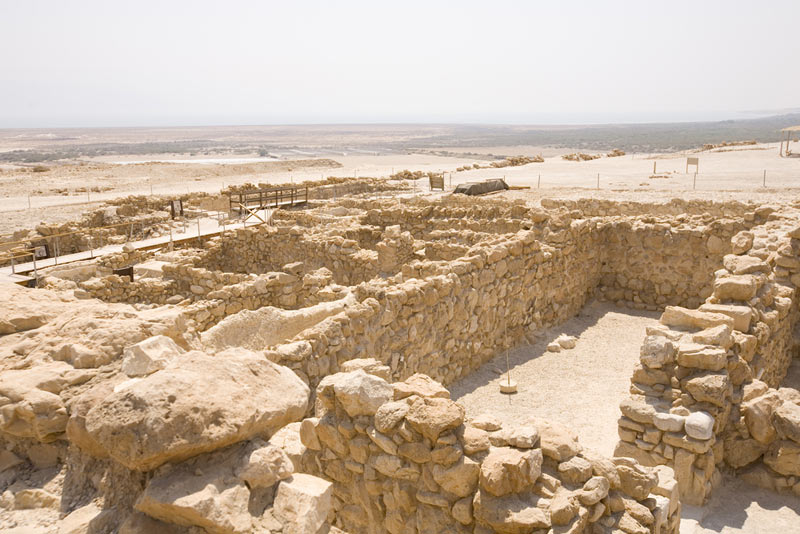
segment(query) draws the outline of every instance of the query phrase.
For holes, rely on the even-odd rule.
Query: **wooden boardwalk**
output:
[[[275,209],[285,207],[291,207],[308,203],[308,186],[304,187],[294,187],[272,188],[238,192],[229,194],[229,208],[231,212],[237,212],[240,216],[246,212],[251,212],[270,208]]]
[[[185,231],[173,231],[171,235],[166,235],[120,244],[108,245],[86,251],[20,263],[10,266],[0,267],[0,283],[16,283],[25,286],[35,279],[38,270],[59,265],[88,260],[109,254],[122,252],[124,245],[132,246],[136,250],[148,250],[165,247],[174,244],[182,244],[196,240],[201,242],[206,239],[220,235],[223,231],[245,227],[247,221],[231,224],[220,224],[218,220],[208,217],[187,225]],[[252,221],[248,226],[253,226]]]

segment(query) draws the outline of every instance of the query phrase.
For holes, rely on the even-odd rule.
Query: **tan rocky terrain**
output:
[[[772,503],[794,503],[800,493],[800,395],[790,372],[797,350],[798,286],[800,282],[800,210],[788,195],[720,193],[720,198],[670,197],[566,189],[555,195],[519,190],[481,198],[438,193],[419,196],[420,183],[371,179],[318,185],[306,206],[274,212],[267,223],[225,231],[213,238],[137,250],[138,240],[177,226],[165,210],[165,198],[143,196],[116,201],[58,229],[46,224],[18,232],[17,242],[51,244],[58,231],[74,252],[94,246],[85,236],[113,220],[130,226],[102,237],[127,246],[99,258],[38,271],[38,288],[0,284],[0,527],[11,533],[283,533],[550,532],[646,534],[757,529],[715,500],[742,486],[768,510]],[[192,193],[182,199],[196,213],[225,211],[226,196]],[[579,163],[548,161],[515,167],[508,173],[530,172],[535,165],[622,165],[620,156]],[[507,352],[518,393],[501,396]],[[765,523],[791,524],[793,514],[758,512]],[[131,266],[133,276],[112,270]]]

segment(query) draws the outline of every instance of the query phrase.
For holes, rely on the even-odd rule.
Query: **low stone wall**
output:
[[[543,198],[541,202],[542,207],[549,210],[563,209],[579,211],[585,217],[599,216],[603,217],[612,216],[636,216],[641,215],[658,216],[709,215],[715,217],[740,217],[752,220],[758,217],[762,223],[774,208],[761,206],[757,204],[734,201],[721,202],[704,200],[697,200],[673,199],[666,203],[654,202],[620,201],[588,198],[575,200]]]
[[[599,276],[599,235],[589,220],[563,228],[562,240],[553,246],[537,242],[533,231],[523,231],[500,238],[493,244],[474,247],[466,256],[451,262],[414,262],[404,265],[401,273],[390,279],[369,281],[353,288],[358,304],[303,333],[298,340],[310,342],[312,356],[306,360],[305,372],[313,386],[327,373],[318,370],[338,369],[344,362],[367,354],[390,366],[393,378],[402,379],[420,371],[447,384],[466,375],[507,346],[525,338],[526,334],[564,321],[579,311],[592,293]]]
[[[720,477],[716,468],[724,463],[736,469],[754,463],[764,454],[781,455],[768,447],[773,440],[764,441],[765,425],[769,426],[777,395],[762,396],[768,386],[777,387],[784,378],[797,348],[793,333],[798,321],[798,302],[794,281],[798,281],[800,229],[791,229],[786,220],[777,220],[762,227],[736,234],[731,242],[733,253],[723,257],[724,268],[715,273],[713,293],[698,310],[667,307],[661,319],[662,327],[650,329],[641,350],[641,365],[634,371],[631,388],[632,397],[621,404],[622,417],[619,422],[620,442],[615,453],[633,457],[648,465],[666,464],[674,467],[684,503],[702,504]],[[787,451],[800,452],[788,445]]]
[[[692,219],[614,218],[601,226],[605,243],[601,279],[597,294],[600,299],[623,303],[629,307],[655,310],[671,304],[694,308],[700,305],[706,297],[711,296],[714,272],[723,266],[722,258],[731,251],[730,238],[748,227],[742,219],[726,219],[720,220]]]
[[[302,421],[299,434],[306,449],[304,464],[316,475],[332,481],[337,525],[347,531],[396,534],[431,533],[609,532],[678,534],[680,519],[680,505],[675,481],[669,468],[648,469],[627,458],[606,459],[582,448],[574,435],[567,429],[538,420],[517,428],[502,428],[489,417],[466,423],[463,408],[449,399],[447,390],[423,374],[392,385],[381,378],[359,370],[327,376],[317,388],[316,416]]]
[[[352,285],[376,276],[378,271],[375,265],[376,251],[362,250],[356,241],[338,236],[330,236],[306,233],[299,225],[289,228],[281,227],[259,226],[228,232],[223,237],[212,240],[200,265],[211,270],[225,271],[237,273],[262,273],[279,270],[281,266],[301,260],[310,269],[328,268],[334,275],[335,282],[344,285]]]
[[[764,383],[755,382],[746,388],[741,408],[741,417],[725,438],[726,463],[739,470],[738,474],[745,480],[753,484],[776,491],[790,491],[800,497],[800,391],[789,388],[767,388]]]

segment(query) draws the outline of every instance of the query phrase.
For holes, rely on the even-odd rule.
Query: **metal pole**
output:
[[[537,188],[540,188],[541,179],[541,175],[539,172],[537,184]]]
[[[12,254],[11,258],[11,262],[12,274],[16,274],[15,271],[15,259],[13,255]],[[11,253],[13,254],[13,252]]]
[[[198,244],[202,244],[201,237],[200,218],[200,217],[197,218],[198,236]]]
[[[597,173],[597,188],[599,191],[600,187],[600,180],[599,173]]]
[[[34,269],[35,278],[37,281],[38,283],[38,273],[36,261],[36,257],[35,248],[34,251],[32,254],[32,258]]]
[[[55,241],[55,265],[58,265],[59,245],[59,240],[58,236],[56,236]]]
[[[766,187],[766,170],[764,170],[763,173],[763,187]]]
[[[171,224],[169,228],[170,246],[170,251],[172,251],[174,246],[173,243],[173,234]]]
[[[696,189],[696,182],[697,172],[694,173],[693,184],[693,189]]]

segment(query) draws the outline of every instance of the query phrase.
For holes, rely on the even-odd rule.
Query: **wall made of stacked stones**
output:
[[[563,228],[557,245],[543,244],[535,240],[535,231],[519,231],[491,245],[474,247],[468,256],[449,262],[413,262],[402,267],[402,273],[388,280],[374,280],[353,288],[358,304],[312,328],[303,336],[312,346],[312,355],[304,370],[313,384],[348,360],[369,355],[389,365],[394,378],[402,379],[418,372],[426,373],[445,383],[450,383],[472,371],[507,346],[522,339],[526,333],[563,322],[578,312],[589,297],[598,280],[599,235],[591,221],[582,221]]]
[[[578,211],[585,217],[598,216],[604,217],[613,216],[670,216],[693,215],[707,215],[715,217],[741,217],[752,220],[756,217],[761,217],[763,222],[769,210],[760,210],[757,204],[734,201],[721,202],[704,200],[695,200],[673,199],[665,203],[608,200],[588,198],[575,200],[542,198],[541,203],[542,207],[549,210],[565,209],[571,211]]]
[[[582,449],[574,433],[567,429],[538,419],[516,428],[503,428],[490,418],[466,423],[463,407],[450,400],[448,391],[425,375],[415,375],[403,382],[389,384],[382,378],[359,370],[327,376],[317,388],[316,416],[302,421],[299,437],[306,448],[302,465],[313,474],[333,481],[335,523],[346,531],[379,534],[529,532],[625,532],[673,534],[679,531],[680,505],[670,468],[647,469],[629,458],[608,459]],[[388,375],[388,369],[374,371]]]
[[[736,469],[746,468],[775,486],[790,487],[794,484],[792,462],[785,459],[800,450],[786,439],[777,441],[773,426],[775,408],[785,401],[773,390],[783,379],[796,352],[796,342],[793,334],[798,321],[798,299],[792,279],[798,280],[794,235],[800,238],[800,230],[787,227],[788,220],[779,218],[768,224],[735,234],[730,243],[732,252],[723,258],[723,268],[714,273],[713,292],[697,310],[667,307],[661,319],[662,327],[650,329],[641,350],[641,363],[634,371],[631,388],[632,397],[622,403],[617,454],[632,456],[648,465],[665,464],[674,468],[684,502],[700,504],[709,496],[719,478],[717,467],[725,464]],[[779,472],[768,466],[780,465]]]
[[[310,269],[328,268],[333,274],[335,282],[344,285],[352,285],[371,278],[378,273],[375,263],[375,252],[359,248],[357,241],[339,236],[318,235],[314,232],[309,232],[298,226],[290,228],[277,228],[264,226],[254,228],[242,229],[227,233],[223,236],[212,241],[205,256],[199,264],[207,269],[240,273],[262,273],[280,270],[286,264],[301,261]]]
[[[661,309],[667,305],[679,305],[692,308],[699,306],[711,293],[714,272],[721,267],[723,256],[731,251],[730,240],[733,235],[747,227],[743,220],[726,219],[705,224],[698,222],[694,224],[672,220],[659,221],[647,218],[616,218],[603,224],[602,228],[605,244],[601,278],[597,294],[600,299],[622,303],[629,307],[641,309]]]

